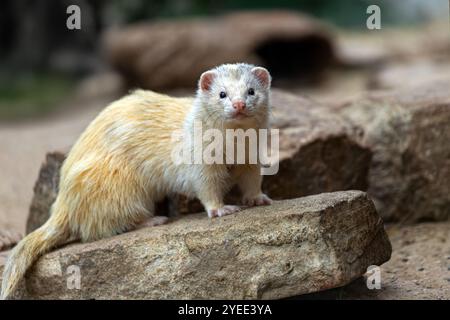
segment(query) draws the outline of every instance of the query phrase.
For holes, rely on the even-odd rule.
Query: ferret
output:
[[[74,239],[89,242],[119,234],[133,229],[154,215],[154,203],[171,194],[184,194],[200,199],[209,217],[219,217],[239,211],[241,206],[224,204],[224,195],[235,184],[242,192],[242,203],[247,206],[271,204],[271,199],[261,191],[262,178],[259,164],[176,164],[170,160],[174,145],[172,134],[174,130],[180,130],[190,137],[194,122],[200,122],[204,130],[209,128],[221,130],[241,128],[267,129],[269,125],[271,76],[267,68],[241,63],[222,65],[203,73],[198,82],[197,95],[192,98],[176,98],[150,91],[138,90],[110,104],[92,121],[73,146],[61,168],[59,192],[51,208],[51,215],[46,223],[20,241],[12,251],[4,269],[1,295],[3,299],[10,297],[31,265],[42,255],[57,246]]]

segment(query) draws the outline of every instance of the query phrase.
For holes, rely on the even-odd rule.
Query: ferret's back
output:
[[[157,136],[161,134],[165,135],[183,127],[184,121],[192,106],[194,98],[178,98],[146,90],[136,90],[130,94],[112,103],[103,110],[92,122],[80,138],[81,141],[86,136],[92,137],[92,135],[99,137],[103,137],[110,143],[109,139],[129,137],[130,139],[137,135],[150,136]]]
[[[75,144],[68,156],[63,167],[63,174],[67,173],[67,169],[76,167],[90,159],[89,162],[111,166],[111,163],[106,163],[109,159],[117,165],[119,160],[134,159],[136,163],[145,155],[152,154],[166,157],[170,152],[170,148],[173,131],[182,129],[187,115],[192,107],[193,98],[176,98],[150,91],[136,90],[130,94],[110,104],[94,119]],[[126,165],[132,165],[128,161]]]
[[[149,121],[153,120],[157,121],[178,122],[183,122],[192,105],[194,98],[177,98],[147,90],[135,90],[134,92],[112,103],[105,111],[112,111],[111,113],[125,114],[129,117],[136,116],[135,120],[140,120]]]

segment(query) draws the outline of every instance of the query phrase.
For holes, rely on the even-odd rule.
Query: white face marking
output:
[[[234,65],[223,65],[213,69],[214,75],[211,87],[207,90],[199,89],[199,95],[201,96],[206,113],[213,119],[222,119],[226,121],[233,122],[245,121],[246,119],[257,118],[267,115],[269,106],[269,99],[270,83],[265,86],[251,70],[256,66],[245,64],[236,64]],[[240,108],[233,107],[233,104],[238,105],[245,106]]]

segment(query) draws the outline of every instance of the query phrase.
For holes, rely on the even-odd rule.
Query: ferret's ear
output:
[[[205,71],[201,76],[199,82],[199,88],[203,91],[209,91],[212,85],[213,81],[216,76],[216,75],[215,71]]]
[[[259,81],[265,88],[269,88],[271,84],[271,76],[268,70],[262,67],[254,67],[251,71],[256,77]]]

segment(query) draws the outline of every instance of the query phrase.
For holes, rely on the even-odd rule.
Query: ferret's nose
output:
[[[235,111],[242,111],[246,106],[245,102],[244,102],[240,100],[238,101],[236,101],[232,103],[233,108],[237,110]]]

